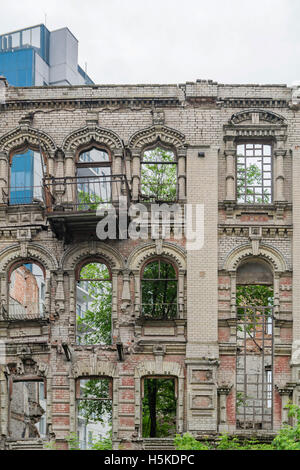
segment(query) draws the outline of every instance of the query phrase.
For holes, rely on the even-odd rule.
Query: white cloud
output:
[[[93,80],[98,83],[179,83],[209,78],[222,83],[289,83],[300,78],[299,61],[299,36],[300,4],[298,0],[198,0],[84,0],[52,0],[28,0],[24,1],[10,3],[5,2],[0,17],[0,32],[4,32],[44,22],[44,14],[47,13],[47,25],[50,30],[68,26],[79,41],[79,59],[81,66],[88,62],[88,72]]]

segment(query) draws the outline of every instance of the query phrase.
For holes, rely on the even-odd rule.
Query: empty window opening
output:
[[[112,288],[110,272],[105,264],[96,262],[87,264],[80,270],[76,293],[77,297],[76,304],[77,330],[77,343],[85,345],[92,344],[111,344],[112,324],[111,312],[112,308]]]
[[[10,168],[10,195],[9,200],[10,204],[26,204],[39,203],[43,201],[43,178],[46,172],[46,168],[41,153],[29,149],[25,153],[13,155]]]
[[[77,433],[80,449],[90,449],[96,441],[111,437],[112,428],[112,380],[105,378],[86,378],[77,380],[77,388],[76,392],[77,404]]]
[[[21,439],[42,438],[46,438],[46,404],[44,384],[43,382],[33,381],[13,381],[12,384],[11,396],[9,410],[9,433],[11,438],[16,440]]]
[[[177,304],[177,277],[176,272],[172,264],[162,260],[157,260],[147,263],[143,271],[142,278],[142,317],[150,319],[169,319],[176,318],[178,309]]]
[[[268,266],[263,263],[250,262],[243,265],[238,269],[237,276],[237,347],[236,370],[236,413],[237,429],[263,429],[270,430],[273,426],[273,325],[274,320],[273,311],[273,285],[270,285],[272,274]],[[257,279],[257,284],[248,284],[255,279]]]
[[[237,144],[237,203],[258,204],[268,204],[272,202],[272,146],[268,144],[254,143]]]
[[[177,164],[174,153],[170,150],[166,150],[160,147],[156,147],[155,149],[145,151],[141,163],[141,198],[145,200],[159,202],[172,202],[176,201],[177,195]]]
[[[78,210],[96,210],[99,203],[109,203],[112,197],[111,192],[111,162],[108,152],[102,149],[92,148],[90,150],[80,153],[77,165],[77,198]]]
[[[142,435],[146,438],[152,438],[159,437],[161,438],[174,436],[176,432],[176,403],[177,397],[175,378],[144,378],[143,383],[142,416]]]
[[[10,319],[25,319],[44,318],[46,313],[45,310],[45,282],[44,273],[40,266],[34,263],[26,263],[15,268],[10,275],[9,290],[9,300],[8,311]]]

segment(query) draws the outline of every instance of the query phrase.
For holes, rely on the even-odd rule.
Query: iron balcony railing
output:
[[[44,178],[44,195],[47,212],[64,212],[68,211],[73,212],[80,212],[95,211],[102,205],[111,204],[118,205],[120,196],[126,196],[128,205],[130,198],[130,193],[128,183],[125,175],[104,175],[100,176],[85,176],[54,178]]]
[[[2,188],[2,199],[4,204],[13,205],[25,205],[32,204],[45,206],[45,195],[43,186],[27,186],[14,186]]]
[[[46,317],[45,305],[40,302],[27,302],[25,306],[15,301],[10,301],[8,304],[2,307],[2,320],[30,320],[45,319]]]

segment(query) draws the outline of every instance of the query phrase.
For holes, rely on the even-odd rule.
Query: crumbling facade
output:
[[[67,436],[78,431],[79,381],[85,379],[108,379],[110,390],[107,398],[112,402],[112,438],[114,448],[140,449],[155,445],[143,435],[143,408],[144,380],[151,378],[172,378],[175,384],[176,432],[188,431],[197,436],[221,433],[273,435],[288,418],[285,406],[290,399],[299,405],[300,375],[300,267],[298,260],[300,253],[300,122],[298,89],[279,85],[224,85],[209,81],[172,85],[104,86],[12,88],[1,77],[0,86],[0,288],[1,301],[0,324],[1,355],[0,378],[0,432],[2,449],[39,448],[44,441],[55,441],[58,447],[67,448]],[[145,152],[158,146],[173,154],[176,167],[176,195],[165,203],[198,207],[204,223],[203,242],[196,248],[187,244],[185,237],[175,237],[175,222],[166,237],[153,236],[151,222],[146,237],[126,238],[118,229],[116,239],[98,239],[97,225],[105,215],[96,212],[95,203],[112,202],[116,210],[115,220],[118,228],[123,214],[117,197],[122,196],[131,204],[152,202],[141,194],[141,171]],[[78,282],[83,279],[87,282],[108,282],[111,287],[111,344],[78,342]],[[171,314],[144,314],[143,282],[150,281],[144,273],[151,262],[161,270],[154,281],[177,287]],[[11,277],[15,270],[32,272],[32,265],[38,271],[42,308],[22,309],[11,304]],[[10,170],[14,157],[29,149],[42,155],[43,176],[32,191],[22,182],[11,188]],[[89,178],[109,186],[109,199],[96,198],[92,207],[86,199],[78,200],[78,191],[85,191]],[[268,286],[272,295],[257,307],[257,297],[239,304],[241,286]],[[81,277],[83,266],[95,263],[107,268],[107,277]],[[98,163],[89,164],[80,156],[95,149],[103,153]],[[15,398],[26,388],[29,398],[20,416],[21,402]],[[172,267],[169,277],[163,275],[162,265]],[[258,169],[262,170],[251,178],[247,169]],[[39,398],[34,384],[43,385]],[[15,423],[23,420],[24,433]],[[43,417],[43,427],[34,426]],[[92,177],[83,171],[88,168]]]

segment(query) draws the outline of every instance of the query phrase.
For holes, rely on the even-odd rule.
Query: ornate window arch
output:
[[[6,199],[2,202],[8,202],[9,196],[8,188],[12,184],[20,186],[25,186],[22,181],[16,182],[16,174],[14,179],[9,170],[13,170],[13,174],[20,173],[24,167],[23,172],[27,171],[28,177],[27,185],[32,193],[34,192],[33,187],[42,186],[41,181],[37,185],[34,176],[34,167],[37,167],[35,173],[39,173],[41,178],[47,174],[53,174],[53,159],[56,148],[54,141],[45,133],[22,123],[19,127],[9,132],[0,138],[0,171],[3,176],[0,183],[0,199],[4,193]],[[31,199],[38,195],[32,194]],[[15,199],[13,194],[12,200]]]
[[[249,109],[234,114],[224,128],[225,153],[226,161],[226,184],[225,205],[229,208],[240,202],[256,204],[271,202],[270,196],[272,191],[272,203],[279,206],[285,203],[284,190],[284,183],[283,158],[286,154],[287,125],[285,119],[276,113],[259,109]],[[272,162],[276,157],[276,173],[272,169]],[[273,184],[273,192],[271,189]]]
[[[110,156],[112,163],[112,174],[118,174],[122,173],[122,167],[123,145],[122,141],[116,133],[110,130],[101,127],[97,126],[87,126],[76,130],[69,134],[64,140],[62,146],[62,150],[65,155],[65,176],[69,176],[71,177],[75,175],[74,163],[78,161],[80,153],[93,147],[106,150]]]
[[[160,259],[164,260],[175,268],[178,282],[177,298],[178,308],[178,317],[183,319],[185,314],[184,305],[184,296],[186,265],[185,253],[183,249],[177,245],[169,242],[156,243],[148,242],[139,246],[134,250],[131,253],[127,261],[127,268],[134,274],[135,284],[135,314],[138,318],[141,314],[141,306],[142,302],[141,293],[141,275],[143,271],[143,267],[147,265],[151,260]]]
[[[112,298],[112,312],[111,310],[112,319],[113,337],[118,334],[116,332],[118,316],[117,311],[118,285],[118,275],[125,269],[125,264],[122,256],[118,251],[104,243],[94,241],[96,242],[83,242],[74,247],[74,246],[67,250],[60,261],[60,266],[61,272],[67,273],[69,277],[70,304],[69,305],[70,316],[75,322],[76,314],[76,281],[77,267],[83,266],[86,261],[96,260],[100,260],[108,266],[111,274]],[[75,342],[76,331],[74,329],[73,337]]]
[[[116,133],[108,129],[103,128],[97,125],[89,125],[71,132],[64,140],[62,146],[58,174],[65,177],[64,183],[65,185],[64,194],[62,200],[70,205],[75,203],[76,210],[86,210],[85,206],[94,210],[99,202],[116,201],[123,189],[124,178],[123,157],[124,150],[123,142]],[[55,199],[61,197],[56,191],[54,186],[53,190]],[[61,181],[57,180],[58,188]]]
[[[11,274],[13,270],[21,266],[25,266],[25,270],[28,276],[33,278],[37,276],[41,283],[36,284],[36,292],[38,288],[39,297],[38,304],[42,301],[44,314],[36,316],[40,318],[49,316],[51,312],[51,298],[50,294],[51,280],[51,273],[57,270],[58,265],[55,259],[49,251],[41,246],[33,243],[29,246],[16,244],[9,247],[0,252],[0,267],[1,271],[0,278],[1,300],[1,316],[9,315],[9,283],[11,279]],[[32,269],[33,264],[37,269]],[[18,320],[18,316],[14,319]]]
[[[185,182],[186,178],[186,171],[185,167],[186,163],[186,149],[185,136],[180,132],[163,125],[155,125],[141,130],[132,135],[128,144],[132,157],[132,194],[133,200],[138,200],[139,196],[139,190],[141,183],[141,163],[143,160],[143,154],[148,149],[150,150],[156,147],[160,147],[171,150],[174,154],[177,164],[178,193],[177,196],[179,201],[184,200],[186,195],[186,186]]]
[[[260,244],[258,240],[252,240],[252,244],[250,243],[239,247],[231,251],[225,260],[223,269],[228,272],[229,272],[231,280],[231,316],[236,317],[236,280],[238,267],[247,260],[250,261],[254,259],[261,260],[268,264],[273,274],[274,280],[274,312],[277,313],[279,306],[279,281],[281,274],[288,270],[286,262],[281,253],[273,247],[264,244]],[[254,243],[258,241],[258,244]]]

